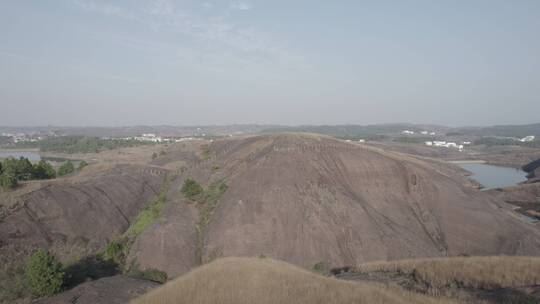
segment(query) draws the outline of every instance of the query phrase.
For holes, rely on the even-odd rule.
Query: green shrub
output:
[[[329,265],[325,262],[319,262],[313,266],[313,271],[322,275],[328,275],[330,270],[330,269]]]
[[[74,166],[72,162],[68,160],[63,164],[62,164],[58,170],[58,174],[59,176],[63,176],[71,173],[75,170]]]
[[[114,261],[119,264],[122,264],[124,260],[125,256],[124,255],[124,243],[120,241],[111,241],[107,246],[103,252],[103,256],[105,259]]]
[[[38,297],[45,296],[50,296],[60,291],[63,285],[64,279],[64,272],[61,263],[51,254],[43,250],[39,250],[29,258],[25,266],[25,277],[33,295]]]
[[[12,175],[6,172],[5,172],[0,175],[0,187],[2,187],[4,189],[11,189],[16,187],[18,183],[16,178]]]
[[[203,193],[203,189],[201,185],[196,181],[190,178],[186,179],[181,190],[182,193],[189,199],[193,199],[197,196]]]
[[[81,160],[78,166],[78,170],[82,170],[84,167],[88,166],[88,163],[86,161],[82,160],[82,162]]]
[[[49,179],[54,178],[56,177],[56,173],[52,165],[43,160],[40,160],[38,164],[34,165],[33,172],[33,177],[36,179]]]

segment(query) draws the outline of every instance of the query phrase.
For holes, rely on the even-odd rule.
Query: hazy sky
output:
[[[0,5],[0,125],[101,125],[168,124],[179,125],[249,123],[272,124],[321,124],[409,122],[454,125],[475,125],[540,122],[540,1],[431,1],[381,1],[253,0],[193,1],[1,0]]]

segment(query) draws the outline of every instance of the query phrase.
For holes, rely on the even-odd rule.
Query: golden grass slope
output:
[[[311,304],[322,303],[326,304],[339,303],[393,304],[418,303],[432,304],[455,303],[445,300],[440,300],[408,292],[397,287],[387,287],[375,284],[350,282],[321,276],[283,262],[264,258],[223,258],[198,268],[183,276],[133,301],[136,304],[178,304],[182,303],[197,304],[251,304],[255,303],[264,304],[285,304],[290,303],[300,304],[304,303]]]
[[[453,285],[475,288],[486,289],[517,287],[540,285],[540,258],[536,257],[521,257],[496,256],[492,257],[460,257],[405,260],[393,262],[375,262],[363,264],[355,268],[354,272],[364,273],[375,272],[395,272],[414,275],[415,279],[422,281],[433,287],[443,287]]]

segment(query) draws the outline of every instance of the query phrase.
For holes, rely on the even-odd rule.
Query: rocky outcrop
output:
[[[106,170],[97,172],[83,178],[78,176],[72,178],[53,181],[35,191],[22,195],[15,206],[0,221],[0,263],[8,264],[23,257],[36,248],[48,248],[62,258],[72,259],[93,253],[102,248],[111,240],[124,232],[139,212],[158,192],[167,172],[158,168],[130,165],[118,165]]]
[[[528,173],[527,179],[528,178],[528,183],[533,183],[540,182],[540,159],[536,159],[538,160],[531,162],[527,164],[522,167],[523,170]]]
[[[506,254],[540,255],[540,234],[537,229],[519,219],[507,204],[475,189],[466,187],[462,175],[434,164],[403,155],[317,136],[288,134],[256,137],[236,142],[218,142],[212,146],[218,158],[226,165],[229,189],[220,200],[205,235],[205,256],[218,252],[224,256],[256,256],[263,255],[310,267],[319,262],[325,262],[336,266],[357,264],[369,261],[433,256]]]

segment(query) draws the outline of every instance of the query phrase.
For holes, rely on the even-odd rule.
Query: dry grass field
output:
[[[376,262],[363,264],[355,268],[354,272],[362,273],[383,272],[392,272],[413,275],[416,280],[421,281],[435,288],[454,285],[465,287],[483,289],[510,288],[536,285],[540,285],[540,258],[536,257],[519,257],[498,256],[494,257],[461,257],[405,260],[394,262]]]
[[[198,304],[250,304],[254,303],[265,304],[307,303],[312,304],[352,303],[381,304],[419,303],[431,304],[456,303],[451,301],[431,298],[426,296],[412,293],[398,287],[387,286],[371,283],[364,283],[350,282],[322,276],[283,262],[264,258],[223,258],[196,269],[185,275],[160,287],[133,301],[134,304],[177,304],[181,303]]]

